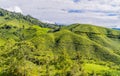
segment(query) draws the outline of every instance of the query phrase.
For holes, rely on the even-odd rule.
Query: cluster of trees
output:
[[[45,23],[42,22],[37,19],[32,17],[33,16],[27,15],[25,16],[20,13],[10,12],[6,10],[0,8],[0,16],[5,17],[5,20],[15,19],[20,20],[24,20],[32,24],[41,26],[42,27],[46,27],[54,29],[55,28],[61,27],[62,25],[53,24]]]
[[[101,71],[97,73],[93,71],[94,72],[89,73],[84,67],[83,65],[89,63],[89,61],[85,62],[85,61],[80,52],[78,51],[71,51],[72,54],[74,54],[74,55],[70,55],[69,50],[64,49],[64,47],[59,47],[58,46],[59,50],[55,49],[56,50],[51,49],[54,48],[52,45],[54,42],[54,37],[50,36],[52,34],[47,32],[50,31],[45,28],[41,28],[37,26],[31,26],[28,28],[22,28],[24,27],[19,28],[15,27],[15,28],[9,25],[5,25],[1,27],[1,34],[3,34],[6,36],[1,35],[0,39],[1,38],[2,40],[4,38],[5,44],[1,46],[0,47],[0,60],[1,58],[0,65],[0,76],[95,76],[99,75],[106,76],[118,75],[118,73],[117,71],[113,71],[116,73],[114,73],[110,71],[105,71],[103,72]],[[7,35],[11,35],[10,36],[6,38]],[[95,61],[91,62],[94,63]],[[4,31],[7,30],[7,32]],[[31,33],[29,32],[32,31]],[[41,32],[39,31],[43,31]],[[43,32],[44,31],[44,34]],[[7,34],[4,34],[5,33]],[[19,38],[16,38],[17,37]]]
[[[87,25],[74,24],[70,26],[65,26],[54,24],[43,23],[29,15],[25,16],[19,13],[9,12],[5,10],[1,9],[0,10],[0,17],[3,22],[1,20],[0,25],[0,76],[119,76],[120,74],[120,67],[119,63],[120,59],[120,54],[119,50],[120,46],[118,44],[120,43],[115,40],[119,40],[118,35],[119,37],[120,32],[100,27],[93,26]],[[90,64],[94,66],[98,66],[99,68],[95,67],[94,70],[88,66],[87,67],[89,68],[85,68],[87,64]],[[113,35],[111,37],[107,36],[109,35]],[[13,22],[16,21],[16,23]],[[28,25],[30,24],[31,26]],[[107,66],[107,71],[106,69]]]

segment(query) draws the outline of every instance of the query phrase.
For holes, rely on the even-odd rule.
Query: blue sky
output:
[[[20,12],[26,15],[29,14],[36,18],[37,18],[42,21],[50,23],[70,24],[75,23],[84,23],[97,25],[101,26],[110,27],[120,27],[120,0],[0,0],[0,7],[6,9],[10,11],[13,11]]]

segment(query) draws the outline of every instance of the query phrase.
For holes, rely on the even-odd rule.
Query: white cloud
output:
[[[16,6],[7,8],[5,9],[12,12],[20,13],[23,13],[20,7]]]
[[[46,20],[42,20],[42,22],[53,24],[55,24],[55,22]]]
[[[9,9],[13,11],[17,11],[22,12],[19,8],[20,6],[22,10],[23,10],[24,14],[29,14],[41,20],[52,23],[56,22],[57,23],[69,24],[74,23],[87,23],[101,25],[108,27],[111,26],[120,26],[120,0],[29,0],[31,1],[27,0],[1,0],[0,3],[0,7],[5,7],[3,8],[13,7]],[[77,12],[70,13],[69,10],[80,10],[81,12],[76,13]],[[19,6],[17,9],[13,6]],[[81,11],[86,11],[84,12]]]

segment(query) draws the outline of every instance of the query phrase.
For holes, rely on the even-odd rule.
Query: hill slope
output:
[[[56,25],[54,25],[43,23],[29,16],[29,17],[21,15],[21,14],[9,12],[2,9],[0,9],[0,76],[94,76],[98,75],[103,76],[115,76],[120,75],[120,44],[120,31],[91,25],[87,24],[74,24],[67,26],[60,27]],[[42,28],[45,27],[47,28]]]

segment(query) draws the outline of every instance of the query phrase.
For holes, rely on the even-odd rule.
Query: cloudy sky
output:
[[[0,7],[6,9],[10,11],[13,11],[20,12],[26,15],[29,14],[36,18],[37,18],[42,21],[46,22],[55,23],[64,24],[81,23],[93,24],[101,26],[112,27],[120,27],[120,0],[0,0]]]

